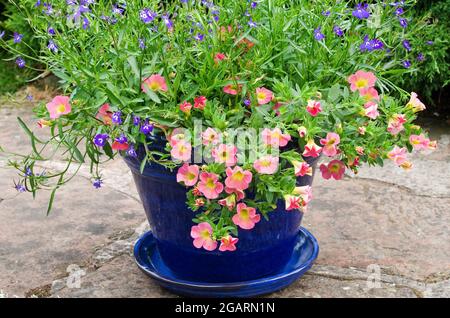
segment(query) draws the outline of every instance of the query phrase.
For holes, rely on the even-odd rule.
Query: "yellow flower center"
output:
[[[257,93],[257,99],[260,100],[264,100],[266,97],[266,93],[262,92],[258,92],[260,93]]]
[[[154,82],[151,82],[149,86],[151,90],[155,91],[159,90],[161,86],[160,85],[158,82],[152,81]]]
[[[205,239],[209,239],[210,238],[210,234],[208,230],[203,230],[201,233],[201,237]]]
[[[187,179],[190,180],[194,180],[196,176],[195,175],[194,173],[188,172],[186,176]]]
[[[357,89],[358,88],[363,88],[367,86],[368,85],[368,81],[365,79],[358,79],[356,82]]]
[[[242,181],[244,177],[244,173],[240,171],[238,171],[234,173],[233,178],[236,181]]]
[[[213,179],[211,178],[209,178],[206,183],[206,186],[211,189],[214,189],[215,187],[215,183]]]
[[[243,209],[241,209],[240,212],[240,218],[244,220],[248,220],[249,218],[249,210],[245,208]]]
[[[66,106],[63,104],[59,104],[56,108],[57,113],[62,114],[60,113],[64,113],[66,110]]]

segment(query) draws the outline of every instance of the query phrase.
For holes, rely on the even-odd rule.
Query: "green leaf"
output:
[[[147,95],[149,96],[151,100],[158,104],[162,103],[161,102],[158,96],[150,89],[147,89],[145,90]]]

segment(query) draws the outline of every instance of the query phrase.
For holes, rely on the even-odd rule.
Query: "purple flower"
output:
[[[258,3],[254,1],[252,1],[251,4],[251,8],[254,9],[257,7]]]
[[[324,40],[325,36],[321,31],[321,27],[319,27],[314,30],[314,38],[318,41]]]
[[[140,18],[143,23],[148,24],[154,21],[154,20],[157,16],[158,15],[154,12],[153,12],[147,8],[145,8],[140,11]]]
[[[55,28],[49,27],[48,30],[48,34],[51,35],[55,35],[56,33],[54,29]]]
[[[333,29],[334,33],[339,37],[342,37],[344,34],[343,30],[338,26],[334,26]]]
[[[140,122],[140,117],[138,116],[133,116],[133,125],[135,126],[139,126]]]
[[[32,171],[30,167],[26,167],[25,170],[25,174],[24,172],[25,176],[26,176],[28,177],[33,175]]]
[[[406,69],[407,67],[407,69],[411,67],[411,62],[408,60],[406,60],[402,62],[402,64]]]
[[[99,147],[103,147],[106,143],[108,138],[109,138],[108,134],[97,134],[94,138],[93,142],[94,142],[95,145]]]
[[[27,94],[26,98],[28,101],[32,101],[33,100],[33,96],[31,94]]]
[[[370,17],[370,13],[368,10],[368,4],[364,3],[360,4],[357,4],[357,5],[352,13],[353,16],[359,19],[366,19]]]
[[[121,125],[123,123],[122,116],[122,112],[120,111],[118,111],[113,113],[111,119],[112,117],[112,121],[114,124]]]
[[[423,53],[419,53],[417,57],[417,59],[420,63],[421,62],[425,60],[425,57]]]
[[[0,39],[2,39],[5,34],[5,31],[1,31],[0,34]]]
[[[25,61],[22,57],[19,57],[16,59],[16,63],[19,68],[24,68],[26,64]]]
[[[137,158],[137,154],[135,149],[133,145],[132,144],[126,152],[126,155],[133,158]]]
[[[173,27],[173,21],[170,19],[169,15],[165,14],[162,16],[162,20],[163,20],[165,24],[168,29],[172,29]]]
[[[406,28],[408,25],[408,20],[404,18],[399,18],[399,22],[401,27],[404,28]]]
[[[395,11],[395,15],[398,16],[402,15],[404,13],[404,9],[402,7],[398,7]]]
[[[138,39],[139,47],[142,51],[143,50],[146,48],[145,41],[145,39],[141,38]]]
[[[370,38],[366,35],[363,40],[363,42],[360,46],[360,50],[363,52],[370,52],[376,50],[381,50],[384,46],[383,42],[378,39],[368,39]]]
[[[20,43],[22,41],[23,35],[16,32],[14,32],[13,39],[14,39],[14,43]]]
[[[82,28],[85,30],[89,28],[90,27],[90,23],[88,19],[89,18],[83,17],[82,22]]]
[[[434,42],[432,41],[427,41],[426,44],[432,46],[430,45],[434,45]]]
[[[321,15],[322,13],[322,15],[327,17],[330,16],[331,12],[328,10],[324,11],[326,10],[322,11]]]
[[[128,138],[123,134],[120,135],[120,136],[115,139],[118,143],[123,144],[127,143],[128,142]]]
[[[47,46],[49,50],[53,52],[53,53],[57,53],[58,51],[58,47],[53,40],[50,40],[48,46]]]
[[[143,134],[147,135],[151,133],[152,132],[154,128],[153,124],[149,123],[147,119],[141,127],[140,130]]]
[[[92,184],[94,188],[98,189],[101,188],[103,181],[100,179],[98,178],[94,180]]]
[[[408,40],[404,40],[402,43],[403,47],[409,52],[411,51],[411,46],[409,41]]]
[[[194,37],[194,39],[200,42],[204,40],[204,35],[201,33],[197,33]]]
[[[257,27],[257,23],[252,20],[252,18],[250,18],[248,24],[251,28],[253,28]]]
[[[247,105],[247,107],[251,105],[251,103],[250,99],[245,99],[243,102],[246,107]]]
[[[20,193],[26,192],[26,190],[25,186],[21,183],[16,183],[18,184],[15,184],[14,188]]]
[[[120,6],[114,5],[113,5],[112,9],[112,13],[116,15],[122,15],[124,11],[124,9],[119,7]]]

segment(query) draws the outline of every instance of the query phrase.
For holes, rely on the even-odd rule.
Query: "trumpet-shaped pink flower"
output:
[[[366,128],[363,126],[359,127],[358,128],[358,133],[361,135],[365,135],[366,131]]]
[[[217,64],[221,61],[225,60],[227,58],[225,54],[221,53],[217,53],[214,57],[214,62]]]
[[[405,115],[401,114],[394,114],[392,118],[388,121],[388,126],[387,131],[391,133],[392,135],[396,135],[402,131],[403,129],[404,131],[404,127],[403,125],[406,121]]]
[[[236,196],[235,194],[231,194],[225,198],[218,201],[218,203],[222,206],[227,207],[229,211],[232,211],[236,205]]]
[[[241,167],[237,166],[232,169],[229,166],[226,170],[226,173],[227,177],[225,181],[225,183],[226,187],[230,188],[244,191],[245,190],[249,187],[249,185],[252,180],[252,173],[247,170],[243,170]]]
[[[260,222],[260,215],[256,213],[256,209],[251,207],[249,207],[244,203],[239,203],[237,206],[237,214],[235,214],[232,218],[233,223],[243,229],[248,230],[253,229],[256,223]]]
[[[212,238],[213,230],[210,224],[206,222],[202,222],[204,223],[201,223],[196,226],[192,226],[191,231],[191,237],[194,239],[193,244],[197,249],[203,248],[206,250],[211,251],[215,250],[217,247],[218,243]]]
[[[320,101],[310,100],[308,100],[308,103],[306,108],[309,113],[314,117],[318,115],[322,110]]]
[[[273,98],[273,92],[263,87],[256,89],[256,94],[257,100],[259,105],[263,105],[269,103]]]
[[[244,199],[245,197],[245,192],[242,190],[237,189],[233,188],[225,187],[225,191],[227,194],[231,194],[235,195],[236,201],[239,201]]]
[[[197,183],[199,174],[199,166],[195,165],[191,165],[191,166],[187,163],[183,164],[178,170],[177,175],[177,182],[182,182],[187,186],[193,186]]]
[[[322,153],[327,156],[331,157],[335,156],[338,152],[338,151],[337,147],[340,142],[340,136],[337,134],[332,132],[328,132],[327,135],[325,139],[321,139],[320,142],[322,146],[323,144]]]
[[[306,127],[302,126],[298,129],[298,131],[300,138],[305,138],[306,134],[307,134],[307,130]]]
[[[351,75],[348,79],[349,84],[351,85],[350,88],[353,92],[357,90],[361,91],[365,89],[367,89],[371,87],[374,87],[377,80],[376,76],[371,72],[367,72],[360,70],[355,73],[356,74]]]
[[[149,89],[155,92],[156,92],[160,91],[165,92],[169,89],[167,87],[166,80],[160,75],[158,74],[154,74],[144,80],[141,86],[142,90],[145,92]]]
[[[224,92],[231,95],[236,95],[241,92],[242,86],[241,84],[228,84],[230,85],[226,85],[223,89]]]
[[[397,146],[393,146],[395,147],[387,154],[387,157],[393,161],[393,162],[399,166],[400,166],[406,162],[407,156],[407,149],[404,147],[401,148]]]
[[[322,150],[322,148],[314,143],[314,140],[309,140],[305,147],[304,151],[302,155],[305,157],[311,157],[315,158],[319,156]]]
[[[97,119],[101,120],[104,124],[105,125],[111,125],[112,123],[112,113],[110,110],[110,105],[106,103],[100,107],[96,116]]]
[[[198,207],[204,206],[205,203],[203,199],[199,198],[197,199],[196,199],[194,204],[197,208]]]
[[[218,181],[218,177],[219,176],[214,173],[201,172],[200,177],[200,181],[197,186],[198,189],[206,198],[211,199],[216,199],[223,190],[224,188],[223,184]]]
[[[430,142],[431,141],[422,134],[420,135],[411,135],[409,138],[409,140],[411,144],[415,150],[422,150],[427,149]]]
[[[279,158],[269,155],[267,155],[255,161],[253,166],[258,173],[262,174],[266,174],[270,175],[275,173],[278,169],[279,162]]]
[[[185,114],[189,114],[190,113],[192,108],[192,104],[188,102],[184,101],[185,102],[181,103],[179,107],[181,111],[185,113]]]
[[[296,187],[293,192],[293,195],[300,196],[303,202],[303,205],[306,206],[313,198],[312,191],[312,187],[307,185],[305,186]]]
[[[51,124],[51,122],[43,119],[40,119],[37,123],[38,127],[40,128],[49,127]]]
[[[286,211],[296,210],[300,209],[303,205],[302,199],[298,196],[292,195],[285,195],[284,197],[285,203],[285,207]]]
[[[422,111],[426,109],[426,106],[421,102],[417,96],[419,96],[414,92],[412,92],[411,95],[410,99],[407,105],[407,107],[411,108],[414,112],[417,112]]]
[[[212,144],[214,145],[218,143],[220,138],[218,133],[213,129],[209,127],[202,133],[202,144],[206,146]]]
[[[218,250],[223,252],[226,251],[235,251],[236,249],[236,244],[238,243],[239,239],[237,238],[233,238],[232,236],[228,235],[224,237],[223,236],[221,240],[221,244]]]
[[[189,161],[191,158],[192,147],[190,143],[184,140],[181,140],[172,146],[171,155],[173,159],[184,161]]]
[[[380,115],[378,109],[378,105],[377,103],[373,101],[368,101],[364,106],[365,110],[364,111],[366,116],[371,119],[375,119]]]
[[[194,99],[194,108],[202,110],[205,108],[207,100],[205,96],[200,96],[195,98]]]
[[[292,161],[293,167],[294,165],[295,174],[298,178],[298,176],[302,176],[302,177],[306,175],[312,176],[313,170],[312,172],[312,168],[308,163],[304,162],[296,161]]]
[[[364,153],[364,148],[360,146],[356,146],[355,148],[356,152],[360,155],[363,155]]]
[[[51,120],[52,119],[56,119],[63,115],[67,114],[71,112],[70,97],[66,96],[55,96],[51,102],[46,104],[46,107],[50,115]]]
[[[367,102],[372,101],[379,101],[380,99],[378,92],[374,87],[371,87],[367,88],[360,90],[360,94]]]
[[[320,170],[323,178],[329,180],[327,179],[334,178],[335,180],[339,180],[342,179],[345,171],[345,166],[343,162],[339,160],[332,160],[332,161],[328,163],[328,165],[323,164],[320,166]]]
[[[276,147],[282,147],[286,146],[291,139],[291,136],[288,134],[283,134],[279,128],[276,128],[272,130],[265,128],[262,132],[262,136],[264,144],[269,146]]]
[[[237,150],[236,146],[230,145],[222,144],[212,150],[212,155],[215,160],[216,163],[223,163],[227,166],[232,166],[236,165],[237,161]]]

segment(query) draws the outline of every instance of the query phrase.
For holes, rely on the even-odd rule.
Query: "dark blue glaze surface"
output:
[[[239,230],[238,251],[232,252],[207,251],[194,248],[190,234],[191,228],[194,224],[191,219],[196,215],[186,206],[186,188],[176,182],[176,171],[171,172],[158,164],[152,163],[147,165],[141,175],[139,169],[141,160],[126,157],[125,160],[131,170],[150,225],[158,246],[159,254],[167,267],[180,279],[190,280],[213,283],[221,283],[251,280],[267,276],[280,271],[291,258],[295,245],[303,214],[299,211],[285,211],[284,202],[280,201],[276,210],[269,214],[269,222],[262,218],[252,230]],[[298,185],[311,185],[312,177],[306,177],[298,178]],[[160,140],[152,146],[161,151],[164,147],[164,141]],[[308,163],[315,166],[318,159]]]
[[[283,268],[273,274],[254,280],[233,281],[224,283],[207,283],[203,281],[189,280],[180,277],[167,266],[161,256],[159,245],[151,232],[144,234],[136,243],[134,249],[134,253],[137,264],[142,271],[154,279],[162,286],[177,294],[194,297],[247,297],[261,295],[273,292],[288,286],[294,281],[300,277],[310,268],[318,255],[319,249],[318,243],[312,234],[302,227],[297,233],[294,242],[294,247],[290,257]],[[179,261],[183,263],[184,259]]]

